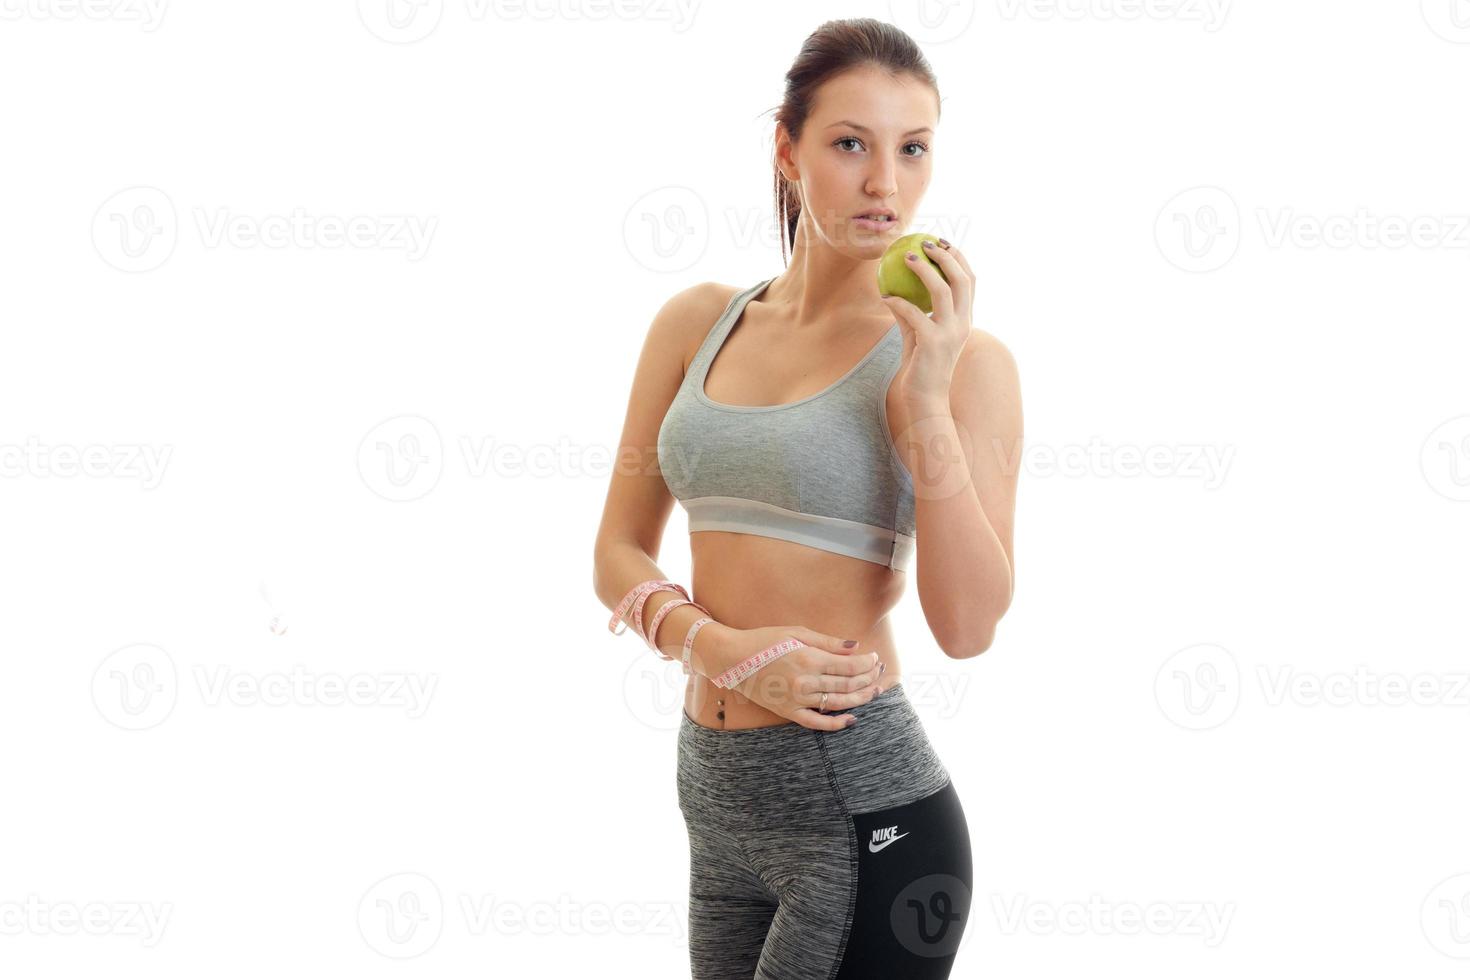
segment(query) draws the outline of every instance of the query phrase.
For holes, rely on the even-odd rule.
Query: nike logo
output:
[[[875,830],[869,845],[870,852],[877,853],[903,837],[908,836],[908,831],[900,835],[895,832],[899,829],[895,826],[881,830]]]

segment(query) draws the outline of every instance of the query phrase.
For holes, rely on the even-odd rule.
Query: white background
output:
[[[895,616],[910,694],[962,795],[973,840],[977,891],[955,977],[1463,975],[1470,948],[1465,604],[1470,523],[1470,341],[1467,336],[1470,5],[1463,1],[998,0],[936,4],[485,5],[432,0],[395,28],[382,4],[2,1],[0,601],[5,628],[0,708],[7,771],[0,806],[0,972],[7,976],[685,976],[688,854],[673,778],[679,683],[629,633],[612,639],[591,585],[593,544],[635,360],[651,317],[671,294],[701,280],[749,286],[782,269],[770,202],[771,110],[802,39],[827,17],[874,16],[908,29],[931,60],[944,96],[932,187],[915,226],[954,240],[980,276],[975,323],[1005,341],[1020,367],[1027,431],[1016,521],[1016,600],[983,658],[948,662],[928,635],[912,584]],[[676,509],[659,567],[688,581],[686,526]],[[332,246],[332,225],[353,219],[359,238]],[[331,683],[364,685],[333,705]]]

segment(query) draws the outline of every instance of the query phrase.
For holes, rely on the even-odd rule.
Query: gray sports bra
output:
[[[903,570],[909,569],[915,544],[913,483],[893,444],[886,414],[886,392],[901,363],[902,335],[897,322],[849,372],[818,393],[790,403],[767,406],[734,406],[713,401],[703,391],[709,367],[750,300],[762,293],[774,277],[736,294],[699,347],[661,424],[657,442],[658,460],[665,482],[687,512],[689,531],[720,530],[777,538]]]

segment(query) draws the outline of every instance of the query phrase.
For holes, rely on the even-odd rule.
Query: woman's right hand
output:
[[[786,719],[816,730],[834,731],[845,727],[854,715],[819,712],[823,692],[827,692],[824,712],[840,712],[868,702],[880,691],[876,684],[881,672],[878,653],[843,646],[845,641],[801,626],[734,629],[728,634],[725,661],[729,667],[791,636],[803,645],[775,659],[732,687],[749,700]]]

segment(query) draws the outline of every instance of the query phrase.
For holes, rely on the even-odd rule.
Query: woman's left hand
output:
[[[951,380],[957,362],[970,334],[974,291],[974,276],[962,254],[952,244],[947,247],[927,241],[926,253],[943,270],[944,276],[921,258],[905,260],[929,290],[933,313],[928,315],[902,297],[890,296],[883,299],[896,316],[903,335],[902,361],[895,379],[897,396],[909,408],[948,406]]]

